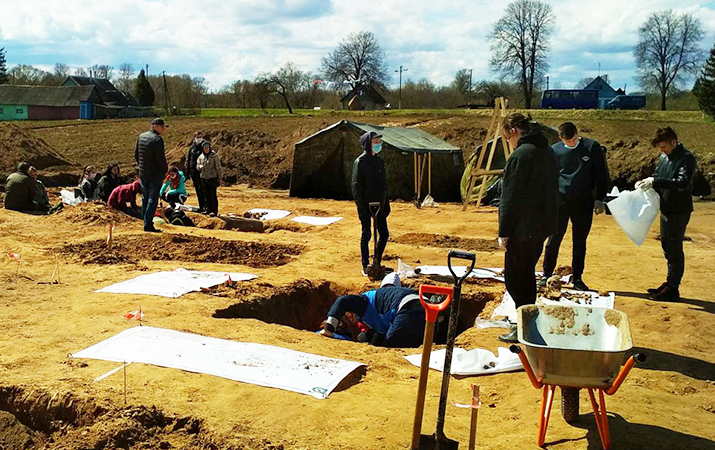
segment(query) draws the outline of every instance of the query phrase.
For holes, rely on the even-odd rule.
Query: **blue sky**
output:
[[[305,71],[318,72],[321,59],[351,32],[373,31],[384,49],[391,71],[403,65],[409,69],[402,80],[426,78],[438,85],[448,84],[460,68],[472,69],[474,80],[498,78],[489,68],[490,49],[487,37],[494,22],[501,16],[509,1],[461,0],[368,0],[352,1],[340,0],[117,0],[110,2],[78,0],[0,0],[0,47],[5,47],[9,66],[28,64],[50,71],[57,61],[75,68],[107,63],[117,69],[122,62],[130,62],[137,70],[148,63],[150,72],[185,73],[206,78],[213,90],[239,79],[253,79],[259,72],[275,70],[290,60]],[[600,62],[602,74],[609,74],[613,87],[628,86],[629,92],[637,88],[632,50],[637,38],[637,29],[653,11],[667,9],[695,14],[702,21],[706,36],[702,46],[708,50],[715,40],[715,1],[605,0],[598,1],[550,0],[556,19],[549,60],[550,87],[570,88],[583,78],[597,76]],[[394,73],[393,86],[397,86],[398,74]]]

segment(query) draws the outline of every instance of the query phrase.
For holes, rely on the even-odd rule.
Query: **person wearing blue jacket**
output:
[[[184,204],[187,198],[187,193],[185,185],[185,177],[182,171],[181,171],[175,166],[171,166],[168,171],[160,191],[160,195],[161,199],[169,203],[173,209],[176,203]]]
[[[346,312],[350,312],[358,316],[362,322],[372,330],[370,342],[374,345],[389,347],[418,347],[422,344],[425,326],[425,312],[420,302],[418,292],[413,289],[401,287],[399,276],[392,272],[384,278],[379,289],[371,290],[358,295],[345,295],[338,298],[329,310],[327,320],[323,329],[320,334],[327,337],[334,337],[338,325]]]

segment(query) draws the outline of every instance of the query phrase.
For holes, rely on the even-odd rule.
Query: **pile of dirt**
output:
[[[394,242],[402,244],[417,246],[424,246],[459,249],[473,251],[481,251],[492,252],[499,249],[498,241],[494,239],[468,238],[461,238],[454,236],[423,233],[408,233],[395,238]]]
[[[80,204],[75,206],[67,205],[57,213],[46,217],[47,219],[56,222],[66,222],[79,225],[92,226],[105,226],[111,223],[116,224],[128,224],[137,222],[140,220],[112,208],[103,202],[96,200],[94,201]]]
[[[0,179],[4,180],[8,175],[16,171],[19,163],[25,161],[29,163],[40,171],[39,176],[40,180],[48,186],[55,186],[59,184],[75,184],[79,177],[78,166],[67,160],[42,139],[36,136],[30,131],[20,128],[13,124],[5,123],[0,125],[0,165]]]
[[[293,257],[302,254],[303,246],[224,240],[214,238],[175,234],[143,235],[115,235],[113,250],[109,252],[104,239],[67,244],[59,248],[60,253],[79,259],[85,264],[113,264],[117,262],[135,263],[141,260],[200,262],[243,265],[256,268],[261,268],[284,265],[292,261]]]

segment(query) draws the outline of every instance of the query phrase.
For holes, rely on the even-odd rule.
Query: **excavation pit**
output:
[[[496,239],[471,238],[460,238],[456,236],[424,233],[409,233],[396,237],[393,241],[396,243],[414,246],[422,246],[460,249],[470,251],[493,252],[498,250],[499,246]]]

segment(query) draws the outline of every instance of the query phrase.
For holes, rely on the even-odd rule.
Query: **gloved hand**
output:
[[[603,202],[601,201],[596,200],[594,204],[594,213],[597,215],[601,214],[605,212],[605,206]]]
[[[509,238],[505,237],[499,237],[498,239],[499,245],[501,249],[505,250],[507,249],[508,241]]]
[[[648,177],[636,183],[635,186],[636,189],[647,190],[652,188],[653,186],[654,178],[652,177]]]

